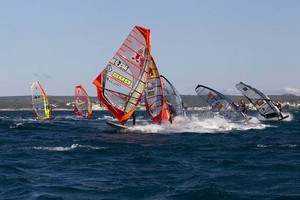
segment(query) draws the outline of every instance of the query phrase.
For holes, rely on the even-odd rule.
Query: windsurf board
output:
[[[124,125],[112,122],[108,122],[110,121],[106,122],[106,124],[112,127],[120,130],[121,129],[128,129],[128,127]]]

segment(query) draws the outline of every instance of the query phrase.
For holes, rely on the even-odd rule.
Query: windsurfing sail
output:
[[[209,104],[211,106],[212,110],[213,111],[218,112],[223,116],[231,120],[244,120],[247,118],[246,117],[242,112],[235,104],[233,101],[221,93],[213,89],[203,85],[198,85],[195,89],[195,90],[199,97]]]
[[[51,118],[51,111],[49,105],[48,98],[42,86],[39,82],[33,82],[31,86],[32,100],[33,109],[36,116],[43,119],[47,119]]]
[[[278,106],[275,106],[273,102],[268,96],[264,94],[260,91],[242,82],[239,83],[235,85],[238,90],[250,101],[261,115],[268,119],[271,118],[276,118],[280,119],[280,120],[285,118],[277,107]]]
[[[153,57],[151,55],[151,61],[150,61],[148,77],[147,82],[147,88],[146,86],[144,97],[145,95],[145,106],[147,111],[150,116],[152,121],[160,125],[165,124],[168,120],[170,116],[170,111],[167,110],[166,105],[164,99],[164,91],[162,85],[162,80],[161,80],[159,72]]]
[[[162,75],[161,74],[161,79],[163,84],[164,96],[164,100],[170,102],[175,111],[174,117],[175,116],[186,116],[186,111],[184,105],[184,103],[181,98],[177,90],[176,89],[167,78]]]
[[[75,102],[74,109],[74,113],[80,116],[86,117],[90,117],[92,114],[92,104],[90,99],[87,93],[83,87],[82,85],[79,85],[75,87],[75,93],[74,98]]]
[[[141,99],[146,85],[149,68],[150,58],[150,30],[136,25],[129,34],[121,46],[104,69],[93,82],[97,89],[98,98],[117,119],[122,123],[124,123],[128,120],[135,110]]]

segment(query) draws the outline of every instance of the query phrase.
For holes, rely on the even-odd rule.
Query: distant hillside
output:
[[[32,109],[31,100],[31,96],[12,96],[10,97],[0,97],[0,109],[18,109]],[[54,109],[71,109],[73,108],[72,103],[74,101],[74,97],[72,96],[48,96],[51,105],[54,105]],[[181,95],[181,96],[183,100],[190,108],[195,107],[200,107],[207,106],[207,104],[196,95]],[[290,95],[271,95],[269,96],[272,100],[276,101],[278,100],[282,102],[299,103],[300,103],[300,96]],[[237,103],[241,100],[239,99],[245,99],[247,104],[248,103],[249,103],[245,98],[244,96],[235,96],[229,95],[228,97]],[[97,98],[98,97],[91,97],[93,104],[100,104],[100,103]]]
[[[15,96],[11,97],[0,97],[0,109],[32,109],[31,98],[31,96]],[[50,104],[54,106],[54,109],[72,109],[73,107],[71,103],[74,101],[74,97],[72,96],[48,96]],[[91,97],[92,102],[95,103],[99,103],[96,97]]]

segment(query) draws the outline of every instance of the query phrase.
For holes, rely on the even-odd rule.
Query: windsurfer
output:
[[[282,111],[282,105],[279,101],[278,99],[276,103],[274,103],[279,110],[281,113]]]
[[[184,116],[186,116],[186,113],[188,109],[188,107],[186,103],[182,101],[183,113]]]
[[[74,107],[74,113],[76,113],[77,115],[78,111],[76,104]]]
[[[175,116],[176,112],[169,99],[166,100],[167,109],[169,110],[170,114],[169,121],[171,125],[173,122],[173,117]]]
[[[135,125],[136,119],[135,115],[135,111],[134,111],[131,117],[133,118],[133,127]]]
[[[282,112],[282,105],[280,101],[278,99],[276,103],[274,103],[277,108],[279,109],[280,113],[280,117],[283,119],[284,118],[281,112]]]
[[[134,126],[136,122],[135,111],[134,111],[131,116],[133,120],[132,123],[133,121],[133,126]],[[127,121],[128,120],[124,121],[126,120],[122,121],[122,125],[126,125],[125,124]]]
[[[247,108],[245,103],[243,99],[241,99],[239,104],[238,105],[238,106],[244,114],[246,114]]]
[[[49,118],[53,117],[52,116],[52,106],[49,105],[51,104],[47,104],[46,107],[49,113]]]

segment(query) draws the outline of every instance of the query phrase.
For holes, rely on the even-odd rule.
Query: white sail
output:
[[[206,86],[200,85],[198,85],[195,89],[196,92],[200,98],[201,98],[211,106],[212,110],[218,112],[223,116],[231,120],[244,120],[247,118],[246,117],[241,111],[234,103],[233,101],[221,93],[213,89]]]
[[[176,111],[176,115],[174,116],[184,116],[186,115],[186,111],[184,107],[184,103],[181,98],[177,90],[176,89],[167,78],[161,75],[161,78],[163,83],[164,95],[164,99],[166,100],[170,100],[171,103],[173,107]]]
[[[261,115],[268,119],[271,118],[276,118],[281,119],[285,118],[277,107],[278,106],[275,106],[273,102],[268,96],[264,94],[260,91],[242,82],[236,84],[236,88],[250,101]]]
[[[37,117],[47,119],[51,118],[51,111],[49,107],[49,104],[47,96],[40,83],[38,82],[33,82],[31,86],[32,100],[32,104],[34,112]]]

